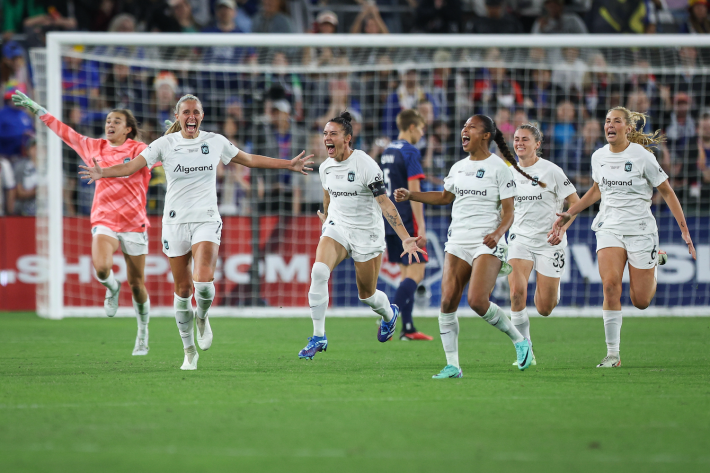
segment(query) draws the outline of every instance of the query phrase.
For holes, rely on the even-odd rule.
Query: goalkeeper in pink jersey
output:
[[[113,317],[117,311],[121,284],[115,279],[113,271],[113,255],[120,245],[126,262],[128,282],[131,288],[138,324],[138,333],[132,355],[146,355],[148,351],[148,327],[150,302],[144,282],[145,256],[148,252],[147,228],[149,224],[146,213],[146,192],[150,176],[150,168],[144,167],[137,173],[124,179],[108,179],[97,182],[90,218],[92,229],[92,261],[99,280],[107,289],[104,304],[107,316]],[[49,113],[41,106],[18,90],[12,97],[14,104],[30,110],[82,158],[87,165],[93,165],[93,157],[105,167],[128,162],[140,155],[147,145],[134,140],[139,132],[136,119],[129,110],[121,109],[111,111],[107,116],[105,126],[106,139],[94,139],[81,135]]]

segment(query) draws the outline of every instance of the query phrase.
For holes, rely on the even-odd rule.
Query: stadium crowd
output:
[[[607,109],[620,104],[649,114],[644,130],[661,129],[669,138],[656,155],[686,209],[710,208],[710,172],[705,161],[710,148],[710,97],[702,71],[710,62],[708,50],[688,47],[670,50],[632,51],[621,59],[613,50],[489,49],[474,53],[462,50],[396,51],[385,48],[307,48],[302,51],[230,47],[142,49],[118,46],[93,48],[92,57],[144,59],[155,53],[174,61],[232,65],[256,63],[275,66],[272,73],[210,72],[184,68],[161,70],[85,59],[82,45],[63,58],[64,122],[83,134],[101,137],[106,111],[116,108],[132,109],[142,127],[142,141],[150,142],[162,134],[164,120],[173,118],[173,105],[183,93],[194,93],[203,99],[206,115],[204,129],[219,131],[244,151],[289,159],[305,148],[321,163],[326,157],[320,136],[325,122],[347,108],[354,117],[355,146],[376,158],[396,135],[395,116],[404,108],[416,108],[427,119],[426,133],[419,144],[427,177],[425,189],[438,189],[452,164],[463,157],[457,131],[472,112],[492,115],[509,142],[517,125],[530,121],[539,123],[545,137],[545,157],[560,165],[582,193],[590,186],[590,155],[605,143],[601,124]],[[33,96],[32,74],[28,59],[28,48],[43,46],[48,31],[162,32],[364,34],[413,33],[521,34],[668,33],[709,34],[708,0],[369,0],[299,0],[142,0],[3,0],[2,89],[5,101],[0,118],[0,214],[34,215],[37,183],[35,126],[31,117],[8,100],[15,88]],[[319,207],[323,196],[316,172],[309,176],[256,172],[238,166],[220,167],[220,210],[223,215],[248,214],[257,199],[261,213],[309,214]],[[94,189],[77,179],[78,155],[65,146],[65,215],[89,215]],[[155,168],[149,191],[149,213],[161,214],[166,181],[160,168]],[[311,65],[313,73],[290,72],[289,65]],[[323,65],[343,72],[318,73]]]

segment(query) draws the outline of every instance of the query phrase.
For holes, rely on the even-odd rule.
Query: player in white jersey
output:
[[[696,254],[681,206],[668,181],[668,177],[652,154],[650,146],[658,145],[665,138],[657,132],[645,133],[638,131],[645,122],[646,115],[620,107],[614,107],[606,115],[604,130],[609,144],[598,150],[592,156],[592,170],[593,186],[579,201],[565,212],[559,214],[553,228],[558,235],[571,218],[601,199],[600,210],[592,224],[592,229],[596,232],[598,264],[604,292],[603,315],[607,348],[607,355],[597,367],[617,367],[621,365],[619,351],[622,316],[621,307],[622,277],[627,260],[629,264],[630,295],[633,305],[642,310],[650,305],[656,290],[656,271],[659,258],[659,243],[656,221],[650,209],[654,186],[658,189],[679,225],[682,237],[695,260]]]
[[[311,276],[311,284],[308,295],[313,325],[313,336],[308,338],[308,344],[298,354],[299,358],[312,359],[317,352],[326,351],[328,344],[325,332],[325,315],[329,300],[328,281],[332,270],[346,258],[353,257],[359,299],[382,317],[377,335],[379,342],[387,342],[395,332],[399,310],[397,306],[390,303],[386,294],[376,289],[382,258],[382,254],[386,247],[383,215],[402,240],[403,255],[408,254],[419,262],[418,252],[426,253],[416,245],[422,237],[410,237],[393,202],[387,196],[381,169],[373,159],[362,151],[351,149],[353,134],[350,113],[344,112],[325,125],[323,135],[328,158],[320,167],[319,171],[324,194],[324,213],[317,211],[323,225]]]
[[[507,248],[504,234],[513,223],[516,186],[514,176],[504,160],[489,151],[491,140],[495,141],[504,157],[516,170],[529,179],[533,179],[519,168],[502,135],[491,118],[484,115],[475,115],[468,119],[461,132],[463,149],[469,156],[453,165],[444,181],[444,190],[440,192],[414,192],[401,188],[395,191],[396,201],[412,200],[431,205],[447,205],[454,201],[448,236],[441,289],[441,305],[439,317],[440,333],[448,364],[433,379],[462,377],[458,356],[458,341],[459,325],[457,317],[457,310],[466,284],[470,283],[467,295],[469,306],[487,322],[508,335],[514,344],[520,371],[531,365],[532,355],[529,343],[512,324],[503,310],[488,300],[502,265],[506,258]]]
[[[213,337],[207,314],[215,295],[214,277],[221,235],[222,223],[217,204],[216,174],[219,163],[234,163],[254,168],[283,169],[304,173],[312,162],[303,153],[289,161],[250,154],[238,149],[222,135],[199,130],[204,114],[202,104],[195,95],[185,95],[177,103],[175,109],[176,120],[164,136],[154,141],[138,156],[127,163],[102,169],[94,159],[94,167],[81,166],[83,178],[92,182],[102,178],[129,176],[146,166],[151,167],[159,161],[163,164],[168,184],[164,211],[162,239],[164,252],[169,258],[175,287],[174,302],[177,323],[184,347],[185,357],[181,370],[196,370],[198,356],[194,342],[193,319],[198,328],[197,339],[201,350],[207,350],[211,345]],[[192,294],[193,280],[197,308],[195,317],[192,306]],[[194,257],[194,273],[190,263]]]
[[[533,179],[516,179],[517,187],[514,222],[509,232],[508,262],[513,268],[508,278],[510,286],[511,306],[511,321],[520,332],[532,345],[529,320],[526,307],[528,280],[533,269],[537,272],[534,302],[538,313],[548,317],[559,301],[560,279],[565,268],[567,239],[565,233],[572,221],[568,222],[558,236],[552,233],[552,225],[556,219],[556,213],[562,211],[566,200],[569,207],[579,200],[575,187],[561,169],[555,164],[540,157],[542,134],[538,128],[530,123],[518,127],[514,135],[514,147],[520,165]],[[533,353],[532,365],[536,365],[536,359]]]

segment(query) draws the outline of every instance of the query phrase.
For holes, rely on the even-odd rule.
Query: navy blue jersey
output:
[[[393,192],[399,188],[408,188],[408,181],[415,179],[424,179],[425,176],[421,164],[421,156],[419,150],[405,140],[395,140],[383,151],[380,161],[388,197],[394,202],[405,226],[411,236],[416,236],[416,231],[411,204],[409,201],[398,203],[394,201]],[[385,228],[386,234],[397,234],[386,221]]]

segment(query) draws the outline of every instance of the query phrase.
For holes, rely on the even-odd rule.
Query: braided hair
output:
[[[484,126],[484,131],[491,134],[491,138],[497,145],[503,156],[516,171],[531,181],[536,181],[542,188],[546,187],[546,184],[534,178],[520,168],[517,161],[510,150],[501,131],[497,127],[493,119],[485,115],[474,115],[481,120]]]
[[[345,136],[349,135],[353,136],[353,130],[351,122],[352,122],[352,116],[347,110],[340,113],[338,117],[333,118],[328,121],[328,123],[336,123],[342,126]],[[352,142],[352,137],[350,142],[346,145],[351,146]]]

